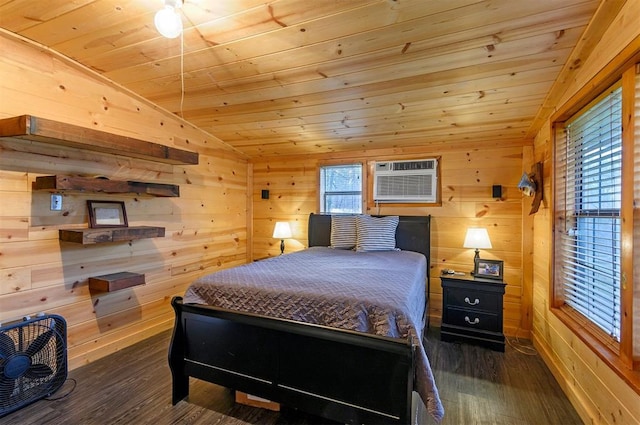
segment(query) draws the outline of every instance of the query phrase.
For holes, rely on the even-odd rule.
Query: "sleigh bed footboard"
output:
[[[378,336],[256,315],[235,312],[202,305],[184,304],[179,296],[172,300],[176,318],[169,354],[169,363],[173,377],[172,400],[175,404],[189,395],[189,376],[278,402],[284,405],[345,423],[409,423],[411,416],[411,405],[415,359],[411,341]]]

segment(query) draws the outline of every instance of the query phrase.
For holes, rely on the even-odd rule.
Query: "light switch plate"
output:
[[[50,209],[53,211],[58,211],[62,210],[62,195],[56,194],[52,194],[51,197],[51,202]]]

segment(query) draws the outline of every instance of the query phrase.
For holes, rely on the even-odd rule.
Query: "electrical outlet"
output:
[[[62,195],[57,194],[53,194],[52,193],[51,198],[50,210],[54,211],[58,211],[62,210]]]

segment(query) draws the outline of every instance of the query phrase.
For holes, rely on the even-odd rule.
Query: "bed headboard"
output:
[[[422,253],[426,257],[428,270],[430,266],[430,216],[399,216],[399,223],[396,232],[396,245],[399,249]],[[316,246],[330,246],[331,220],[331,215],[325,214],[317,214],[311,213],[309,217],[308,230],[308,237],[309,247]]]

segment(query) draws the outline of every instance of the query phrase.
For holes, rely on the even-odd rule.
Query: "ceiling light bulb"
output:
[[[167,38],[173,39],[177,37],[181,34],[183,27],[181,17],[172,5],[167,4],[165,7],[157,12],[154,19],[155,25],[160,34]]]

